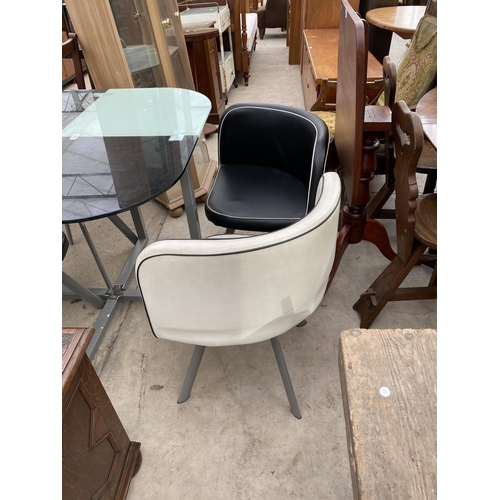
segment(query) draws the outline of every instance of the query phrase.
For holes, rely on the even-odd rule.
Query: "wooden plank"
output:
[[[333,80],[337,80],[339,30],[337,27],[332,29],[310,29],[304,30],[304,34],[305,42],[309,48],[316,84],[320,86],[322,78],[327,78]],[[381,64],[369,52],[368,56],[367,73],[367,81],[369,82],[383,78],[383,69]]]
[[[437,499],[437,446],[436,442],[437,430],[436,412],[437,398],[437,330],[371,330],[355,329],[342,332],[339,347],[339,365],[354,499]]]
[[[72,381],[76,371],[76,367],[80,364],[85,354],[87,348],[95,331],[94,328],[62,328],[62,390],[63,398]]]

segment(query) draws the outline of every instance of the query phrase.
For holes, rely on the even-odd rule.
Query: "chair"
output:
[[[258,8],[257,13],[257,23],[259,31],[259,38],[264,40],[265,30],[267,28],[282,28],[284,31],[287,27],[287,4],[288,0],[268,0],[265,4]]]
[[[155,242],[142,251],[136,262],[136,276],[152,332],[157,338],[196,345],[178,400],[180,404],[188,399],[206,346],[233,346],[251,344],[271,339],[272,344],[292,412],[297,418],[301,417],[278,338],[312,314],[322,300],[335,251],[335,237],[339,216],[340,182],[338,175],[332,172],[325,174],[318,190],[317,204],[309,214],[299,221],[281,230],[254,236],[242,235],[224,235],[202,240],[165,240]]]
[[[67,58],[71,57],[72,59],[75,71],[75,77],[78,89],[85,89],[86,85],[84,77],[84,73],[82,63],[82,57],[78,41],[78,36],[74,33],[68,33],[68,39],[62,42],[62,57]]]
[[[419,22],[408,48],[397,68],[394,102],[404,100],[410,109],[414,110],[420,99],[435,86],[437,75],[437,16],[426,14]],[[375,218],[394,218],[394,210],[384,210],[383,207],[394,191],[393,159],[394,155],[390,140],[386,142],[387,147],[379,151],[379,165],[384,165],[381,169],[385,176],[385,182],[383,186],[370,202],[368,209],[369,216]],[[423,149],[416,171],[427,175],[426,184],[424,190],[425,194],[433,192],[437,181],[437,153],[430,143],[424,139]],[[384,104],[383,96],[378,100],[378,104]]]
[[[209,221],[232,232],[239,230],[267,232],[283,228],[301,219],[313,208],[318,184],[325,169],[328,145],[328,129],[323,121],[307,111],[286,106],[267,104],[237,104],[227,108],[222,115],[219,127],[219,169],[208,196],[205,206],[205,212]]]
[[[401,283],[420,260],[427,249],[437,250],[437,194],[433,193],[419,197],[416,176],[416,169],[423,146],[424,137],[421,121],[416,113],[411,112],[404,101],[398,101],[393,107],[393,132],[396,156],[395,175],[396,209],[397,256],[352,307],[361,315],[361,328],[368,328],[389,301],[437,299],[437,261],[435,263],[428,287],[400,288]]]
[[[328,102],[328,88],[337,88],[337,80],[331,80],[324,78],[321,82],[318,98],[311,108],[311,112],[323,120],[328,127],[330,140],[328,163],[327,169],[334,170],[338,169],[338,159],[335,147],[335,143],[334,139],[335,135],[336,113],[336,103]],[[374,105],[379,97],[380,92],[382,92],[387,106],[393,107],[396,84],[396,67],[388,55],[383,59],[383,79],[370,82],[366,82],[366,92],[365,101],[367,105]],[[379,91],[374,99],[370,99],[369,94],[373,95],[377,90]]]

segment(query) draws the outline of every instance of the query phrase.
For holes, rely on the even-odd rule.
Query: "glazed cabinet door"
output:
[[[178,87],[194,90],[193,83],[176,0],[87,0],[83,2],[76,0],[68,0],[66,4],[96,88],[105,89],[111,88]]]

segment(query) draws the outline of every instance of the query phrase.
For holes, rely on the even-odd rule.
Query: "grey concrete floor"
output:
[[[125,302],[120,304],[97,352],[92,361],[130,439],[141,443],[143,462],[130,487],[128,500],[173,499],[352,499],[352,493],[338,367],[338,337],[343,330],[359,327],[359,316],[351,307],[388,263],[373,244],[362,242],[347,248],[332,285],[318,308],[303,327],[295,327],[280,338],[302,416],[300,421],[291,415],[270,342],[241,347],[207,348],[189,400],[180,405],[176,402],[192,351],[192,346],[156,339],[151,333],[142,304],[138,302]],[[259,41],[252,62],[252,74],[248,88],[239,77],[240,86],[229,91],[229,103],[263,99],[303,107],[299,66],[288,66],[284,35],[278,30],[269,30],[264,41]],[[437,301],[390,302],[373,324],[371,328],[437,328]],[[87,225],[110,276],[116,277],[132,246],[108,220],[98,220]],[[158,201],[152,201],[141,207],[150,242],[165,238],[189,238],[185,214],[174,219]],[[80,229],[73,227],[74,241],[63,264],[63,270],[89,286],[103,286]],[[99,312],[87,303],[62,301],[62,325],[69,327],[87,327],[93,324]],[[416,286],[427,282],[432,272],[428,267],[420,266],[413,271],[406,282]],[[224,231],[207,222],[201,201],[198,208],[203,237]],[[217,159],[217,137],[216,133],[205,140],[211,158]],[[395,225],[393,221],[383,221],[395,249]],[[392,50],[397,57],[403,49],[399,39]],[[270,58],[275,68],[272,73],[265,67]],[[280,74],[286,89],[275,83]],[[371,187],[374,192],[381,179],[376,179]]]

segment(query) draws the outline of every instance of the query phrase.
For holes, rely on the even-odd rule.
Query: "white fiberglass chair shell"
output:
[[[229,235],[201,240],[164,240],[153,243],[142,251],[136,262],[136,276],[152,331],[157,338],[196,345],[178,401],[182,403],[188,399],[206,346],[233,346],[251,344],[271,339],[273,347],[292,412],[297,418],[301,418],[278,338],[312,314],[322,301],[335,253],[341,190],[341,184],[337,173],[329,172],[324,175],[318,189],[317,204],[303,219],[283,229],[255,236]]]

